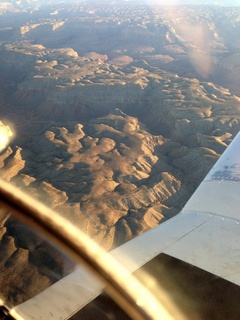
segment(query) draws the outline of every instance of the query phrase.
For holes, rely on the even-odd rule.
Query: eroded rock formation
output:
[[[207,19],[202,7],[179,8],[175,12],[170,8],[112,6],[114,7],[96,6],[94,10],[86,3],[71,5],[58,11],[53,5],[42,11],[28,3],[26,10],[33,20],[28,22],[27,14],[21,14],[22,3],[0,6],[1,17],[0,76],[0,121],[0,161],[0,176],[4,178],[65,216],[105,248],[109,250],[150,229],[179,212],[201,181],[240,128],[240,102],[238,85],[238,41],[233,42],[231,37],[238,35],[238,14],[232,9],[208,8]],[[17,221],[2,208],[0,231],[0,270],[5,280],[0,287],[2,295],[13,303],[19,303],[46,287],[70,271],[73,267],[69,260]],[[8,286],[14,279],[14,285],[10,291]],[[9,23],[15,24],[15,28],[8,28]],[[1,135],[2,127],[8,137]],[[202,35],[201,41],[196,40],[198,34]]]

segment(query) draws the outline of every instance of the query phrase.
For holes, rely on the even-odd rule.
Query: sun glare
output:
[[[6,148],[10,141],[10,137],[12,136],[12,133],[9,127],[7,126],[2,126],[4,127],[0,127],[0,151],[1,151]]]

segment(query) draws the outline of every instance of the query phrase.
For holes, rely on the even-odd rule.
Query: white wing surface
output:
[[[183,209],[178,215],[155,228],[117,248],[110,253],[129,270],[133,272],[160,253],[165,253],[189,263],[234,283],[240,286],[240,183],[240,135],[239,133],[212,169]],[[78,268],[75,272],[64,278],[40,294],[13,309],[12,314],[16,313],[21,315],[26,319],[66,319],[84,306],[100,293],[103,288],[94,282],[91,277],[85,270]]]

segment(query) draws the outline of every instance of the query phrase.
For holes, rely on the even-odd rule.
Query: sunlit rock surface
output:
[[[124,2],[121,6],[97,4],[93,8],[90,3],[81,1],[59,7],[57,1],[48,1],[49,6],[41,7],[37,1],[13,1],[0,4],[0,143],[0,176],[64,215],[107,250],[111,249],[139,235],[178,213],[240,128],[239,53],[239,8],[203,7],[199,6],[175,7],[140,6]],[[0,271],[3,276],[0,288],[2,295],[14,303],[19,303],[40,291],[72,270],[72,264],[43,240],[10,217],[10,212],[1,208],[0,229]],[[14,274],[14,287],[8,287]]]

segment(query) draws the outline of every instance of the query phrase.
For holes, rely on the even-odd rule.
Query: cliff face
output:
[[[86,123],[80,124],[72,123],[65,126],[50,127],[47,131],[35,137],[25,150],[17,150],[14,155],[6,150],[2,173],[8,179],[22,188],[27,188],[28,192],[69,217],[78,226],[107,249],[120,244],[158,224],[163,218],[168,218],[177,213],[190,196],[193,190],[215,162],[219,155],[209,148],[189,148],[162,136],[151,135],[137,118],[128,115],[119,110],[105,117],[93,119]]]
[[[11,180],[25,188],[32,194],[58,210],[68,212],[69,217],[84,230],[108,249],[120,244],[156,225],[163,219],[177,213],[240,128],[239,123],[239,108],[240,98],[231,94],[229,90],[209,82],[186,78],[165,71],[142,60],[133,61],[127,66],[121,69],[108,63],[98,55],[91,53],[90,57],[79,56],[71,49],[46,49],[43,45],[27,45],[23,46],[9,45],[5,47],[3,58],[10,52],[6,64],[11,69],[14,65],[14,61],[21,59],[18,70],[17,84],[5,84],[12,96],[5,95],[3,100],[11,104],[12,113],[5,112],[5,116],[16,125],[18,133],[25,138],[16,138],[21,147],[5,150],[2,157],[2,174],[7,180]],[[29,65],[30,59],[34,65]]]
[[[142,60],[135,61],[121,69],[97,58],[82,57],[77,55],[72,49],[47,49],[42,46],[30,45],[21,47],[8,45],[2,52],[2,74],[4,75],[7,69],[14,70],[16,61],[22,61],[15,70],[17,77],[8,73],[8,83],[3,84],[5,91],[12,94],[8,95],[3,93],[6,103],[10,103],[12,111],[29,120],[76,121],[81,121],[114,112],[118,108],[138,118],[147,125],[150,130],[172,137],[180,137],[184,139],[195,133],[209,134],[209,132],[216,130],[224,130],[227,124],[236,134],[238,127],[236,116],[239,108],[239,97],[235,96],[227,89],[215,84],[179,76],[165,71]]]
[[[90,4],[81,2],[54,10],[54,4],[41,11],[37,7],[33,12],[30,3],[26,12],[21,14],[21,2],[11,12],[20,12],[1,16],[0,38],[0,121],[0,172],[1,176],[67,217],[106,249],[111,249],[140,234],[178,213],[201,181],[240,128],[240,98],[232,92],[238,93],[238,59],[239,41],[233,41],[239,30],[239,13],[231,8],[208,8],[196,7],[162,8],[142,6],[119,6],[106,7],[101,4],[92,9]],[[0,227],[1,252],[0,273],[8,280],[12,273],[16,274],[16,285],[12,294],[2,282],[0,291],[14,303],[21,302],[16,294],[21,287],[25,293],[23,300],[57,280],[72,269],[71,263],[43,240],[10,217],[10,213],[1,208]],[[8,28],[9,24],[15,25],[13,29]]]

